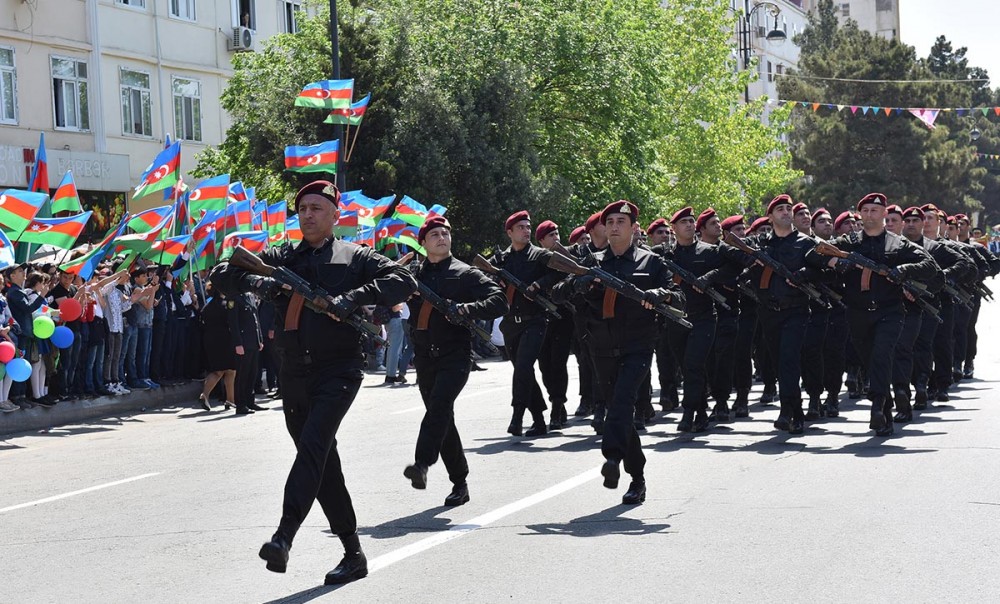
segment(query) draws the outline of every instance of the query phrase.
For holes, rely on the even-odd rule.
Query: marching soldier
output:
[[[994,276],[1000,272],[1000,259],[988,248],[974,238],[970,237],[970,231],[971,223],[967,216],[960,214],[958,220],[959,242],[970,245],[977,254],[986,262],[986,276]],[[964,379],[971,379],[974,374],[974,361],[977,351],[978,335],[976,330],[982,298],[978,287],[973,294],[974,301],[972,312],[970,317],[966,351],[964,359],[963,375]]]
[[[442,215],[428,218],[418,232],[418,242],[425,247],[427,258],[416,271],[415,277],[435,293],[449,302],[448,312],[444,313],[416,295],[408,301],[419,390],[426,409],[417,439],[414,463],[405,469],[404,474],[418,490],[426,488],[428,468],[441,457],[453,486],[452,491],[445,499],[445,506],[459,506],[470,500],[466,479],[469,471],[460,437],[454,421],[454,403],[467,382],[472,362],[472,334],[468,328],[458,324],[463,316],[475,320],[492,320],[507,312],[507,302],[502,290],[479,270],[451,256],[451,225]]]
[[[933,367],[927,393],[928,401],[932,399],[941,402],[949,401],[950,397],[947,391],[953,382],[954,350],[954,320],[956,303],[950,295],[940,295],[937,300],[940,307],[940,321],[936,326],[932,341]],[[924,213],[924,237],[934,241],[945,247],[956,250],[964,256],[969,257],[959,245],[944,236],[947,231],[946,215],[933,204],[926,204],[920,208]],[[923,409],[929,403],[923,401],[918,387],[914,405],[915,409]]]
[[[802,387],[809,397],[805,420],[813,421],[826,415],[825,405],[821,404],[822,393],[824,388],[823,378],[824,372],[824,348],[830,316],[830,305],[825,301],[819,301],[810,299],[808,303],[810,312],[802,347],[801,370]],[[793,225],[800,234],[807,237],[813,237],[813,214],[805,203],[798,202],[792,207]],[[821,275],[817,275],[815,279],[820,280]]]
[[[230,296],[254,291],[264,300],[274,299],[279,325],[283,325],[278,341],[285,424],[298,450],[285,486],[282,518],[272,539],[263,545],[259,554],[272,572],[284,572],[294,537],[311,509],[314,500],[318,500],[328,520],[332,533],[339,537],[346,551],[342,562],[325,577],[326,584],[346,583],[367,576],[367,562],[358,540],[356,515],[344,480],[336,444],[336,432],[359,390],[364,375],[361,334],[341,320],[354,314],[360,306],[370,304],[395,305],[406,299],[415,289],[415,283],[409,272],[369,249],[334,238],[333,229],[339,217],[339,190],[328,181],[314,181],[298,191],[295,201],[304,240],[263,251],[264,262],[277,267],[284,267],[326,290],[332,297],[329,315],[304,310],[305,300],[302,296],[278,297],[283,288],[273,279],[255,275],[224,262],[216,268],[211,281]]]
[[[827,394],[819,415],[832,418],[839,417],[839,395],[843,382],[846,358],[846,349],[848,338],[844,336],[848,331],[846,309],[842,304],[835,304],[828,312],[826,335],[823,340],[822,355],[822,388]],[[817,239],[828,241],[834,236],[834,224],[831,213],[826,208],[820,208],[812,215],[812,229]],[[829,279],[825,277],[831,272],[826,270],[821,278],[828,287],[839,295],[843,296],[843,285],[834,273]]]
[[[749,395],[753,381],[753,370],[752,361],[757,320],[757,304],[755,298],[748,294],[752,290],[742,285],[738,295],[739,311],[736,336],[733,346],[733,386],[736,392],[733,408],[733,415],[737,418],[749,418]],[[745,239],[747,227],[741,214],[726,218],[721,223],[722,229],[741,239]]]
[[[674,410],[679,406],[678,385],[678,369],[676,360],[670,346],[667,326],[661,322],[655,350],[657,370],[660,389],[659,403],[663,412],[668,413]],[[652,221],[647,230],[650,250],[662,257],[673,250],[671,238],[672,231],[666,219],[661,217]]]
[[[568,360],[574,332],[574,320],[570,312],[566,312],[559,318],[551,318],[548,323],[539,358],[539,366],[544,386],[549,395],[551,407],[549,430],[557,430],[569,423],[566,409],[568,382]],[[558,227],[554,222],[547,220],[539,224],[535,231],[535,238],[539,246],[550,251],[560,242]]]

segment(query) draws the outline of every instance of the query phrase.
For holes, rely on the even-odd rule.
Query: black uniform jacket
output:
[[[902,278],[927,283],[933,280],[939,268],[925,248],[887,230],[876,236],[869,236],[863,232],[842,236],[831,243],[846,252],[856,252],[876,262],[900,270]],[[868,290],[862,291],[862,281],[865,271],[853,266],[843,277],[845,285],[844,302],[849,308],[868,310],[901,304],[904,299],[902,288],[885,277],[872,273],[869,278]]]
[[[544,293],[562,278],[562,274],[548,267],[547,263],[552,253],[540,247],[529,244],[520,251],[516,251],[509,247],[493,256],[490,261],[493,265],[507,270],[527,285],[537,282]],[[524,318],[537,316],[546,313],[543,308],[519,292],[508,286],[506,294],[509,304],[508,315]]]
[[[453,302],[466,304],[469,315],[472,319],[489,321],[505,314],[508,309],[507,299],[500,287],[479,270],[453,257],[449,257],[439,262],[422,261],[414,276],[438,295]],[[471,350],[471,333],[467,328],[451,323],[436,309],[430,307],[426,325],[421,325],[421,318],[424,302],[418,295],[409,299],[411,334],[416,353],[421,356],[432,351],[443,352],[451,349],[467,351]]]
[[[357,304],[393,306],[405,300],[417,287],[409,271],[366,247],[329,238],[323,246],[314,249],[304,241],[269,249],[261,254],[262,260],[269,265],[286,267],[316,286],[322,287],[332,296],[350,293]],[[285,323],[290,298],[282,295],[274,300],[276,311],[276,346],[288,359],[308,359],[312,362],[345,359],[359,359],[362,355],[362,335],[346,324],[305,308],[301,310],[298,328]],[[222,290],[232,296],[251,290],[253,284],[259,277],[227,263],[222,263],[213,271],[212,282]]]
[[[731,292],[737,278],[749,263],[747,255],[726,244],[714,245],[697,240],[689,245],[678,245],[664,256],[674,261],[678,266],[691,272],[697,277],[702,277],[711,285],[728,285]],[[706,294],[696,291],[692,285],[675,277],[674,282],[679,284],[686,297],[686,312],[691,318],[714,312],[714,302]],[[726,288],[718,287],[719,292],[725,292]]]
[[[755,238],[753,242],[772,259],[780,263],[807,282],[814,282],[820,279],[823,269],[826,265],[826,259],[815,251],[816,240],[794,229],[788,236],[780,237],[773,232]],[[778,275],[766,270],[757,264],[750,268],[750,284],[764,307],[771,309],[783,309],[807,305],[809,299],[805,293],[791,285]]]
[[[243,294],[227,299],[225,303],[229,330],[233,346],[243,346],[246,351],[256,351],[263,342],[260,325],[258,320],[256,304],[249,294]]]

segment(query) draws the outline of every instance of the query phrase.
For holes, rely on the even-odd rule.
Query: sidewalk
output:
[[[4,435],[22,432],[44,430],[68,424],[80,423],[89,420],[116,415],[125,415],[151,408],[155,408],[178,404],[196,404],[202,383],[200,379],[176,386],[164,386],[158,389],[134,391],[128,395],[114,396],[103,396],[91,399],[79,399],[63,401],[50,408],[36,406],[31,409],[0,414],[0,435]]]

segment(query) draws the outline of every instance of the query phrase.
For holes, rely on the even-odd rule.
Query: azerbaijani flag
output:
[[[303,239],[303,235],[300,226],[300,221],[298,215],[294,215],[287,218],[285,225],[286,235],[287,241],[294,245],[300,243]]]
[[[16,238],[30,223],[48,198],[47,193],[34,192],[9,189],[0,194],[0,224],[7,230],[8,235],[12,234]]]
[[[306,85],[296,98],[294,104],[296,106],[329,109],[335,109],[339,108],[350,109],[353,92],[354,79],[344,80],[323,80]]]
[[[376,230],[375,226],[360,226],[356,236],[350,237],[345,237],[345,241],[353,242],[359,245],[366,245],[374,250],[375,246],[375,234]]]
[[[356,237],[358,230],[358,216],[357,212],[341,212],[337,222],[333,230],[334,235],[341,238],[350,237]]]
[[[282,201],[269,206],[267,212],[267,228],[270,243],[279,243],[284,237],[285,226],[287,213],[287,201]]]
[[[225,260],[229,258],[237,246],[241,245],[249,251],[256,254],[265,250],[267,246],[268,236],[266,232],[262,231],[242,231],[227,235],[224,239],[222,244],[220,260]]]
[[[393,195],[377,200],[368,197],[364,195],[359,191],[348,191],[341,196],[340,207],[341,212],[356,212],[358,215],[358,221],[359,225],[375,226],[377,220],[391,205],[395,198]]]
[[[127,226],[127,216],[123,216],[119,224],[108,231],[104,239],[81,257],[61,265],[59,270],[79,276],[85,280],[90,279],[99,263],[104,259],[114,246],[115,241],[125,230]]]
[[[190,213],[196,218],[200,218],[203,211],[212,210],[224,210],[229,196],[230,174],[210,178],[201,182],[197,187],[190,191],[188,199]]]
[[[173,204],[173,212],[174,218],[172,226],[173,228],[172,236],[177,236],[187,234],[190,230],[190,226],[191,219],[188,206],[188,197],[186,193],[177,197]]]
[[[196,241],[200,241],[201,237],[200,233],[204,233],[208,229],[218,230],[224,228],[226,217],[226,212],[217,210],[209,210],[204,214],[199,222],[195,226],[193,233]]]
[[[155,241],[159,240],[161,235],[165,230],[169,229],[174,217],[172,212],[168,212],[161,222],[153,228],[145,232],[141,232],[118,237],[115,241],[116,246],[115,251],[117,252],[123,249],[127,249],[141,252],[150,248]]]
[[[266,200],[256,200],[253,205],[253,213],[251,226],[251,230],[267,230],[268,223],[267,220],[267,212],[268,206]]]
[[[384,218],[378,222],[374,236],[377,248],[382,247],[389,241],[393,240],[408,224],[396,218]]]
[[[128,222],[127,226],[137,233],[146,233],[156,228],[161,225],[165,218],[172,215],[175,208],[171,205],[166,205],[146,210],[134,215]]]
[[[225,210],[225,228],[227,231],[234,230],[239,230],[242,228],[250,226],[253,218],[250,200],[244,200],[239,202],[228,204]]]
[[[389,236],[388,239],[410,247],[416,250],[423,255],[426,256],[426,250],[417,242],[418,232],[419,228],[412,225],[405,225],[395,236]]]
[[[364,98],[357,102],[351,104],[349,108],[338,108],[333,110],[324,121],[324,123],[337,124],[348,124],[352,126],[359,126],[367,110],[372,95],[369,92]]]
[[[215,264],[215,253],[216,245],[214,236],[215,232],[214,228],[211,228],[203,239],[199,241],[196,238],[195,250],[190,262],[194,270],[204,270]]]
[[[153,242],[148,250],[142,252],[141,257],[145,259],[154,261],[158,264],[172,266],[176,261],[185,251],[188,244],[192,240],[192,235],[182,235]]]
[[[92,214],[91,210],[74,216],[59,218],[37,218],[32,221],[19,237],[19,241],[50,245],[62,249],[71,249],[83,231]]]
[[[44,131],[40,135],[40,141],[39,148],[29,182],[28,190],[48,194],[49,190],[49,182],[47,158],[44,139]]]
[[[140,179],[140,183],[136,188],[133,194],[133,200],[154,192],[163,190],[176,184],[178,180],[180,161],[180,141],[177,141],[159,153],[145,170]]]
[[[75,212],[82,212],[82,206],[80,201],[78,192],[71,171],[68,170],[64,176],[55,193],[51,200],[50,209],[53,214],[64,211]]]
[[[428,213],[427,207],[408,196],[404,195],[397,205],[393,217],[419,228],[425,222]]]
[[[339,159],[339,139],[310,146],[289,146],[285,148],[285,169],[288,171],[304,173],[313,172],[325,172],[336,173]]]
[[[16,264],[13,245],[7,236],[0,229],[0,270]]]
[[[249,199],[245,188],[241,181],[237,181],[229,184],[229,196],[232,200],[237,202]]]

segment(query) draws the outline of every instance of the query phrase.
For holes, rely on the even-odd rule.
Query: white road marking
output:
[[[540,492],[474,518],[462,524],[456,525],[446,530],[378,557],[369,562],[369,572],[380,570],[400,561],[484,527],[515,513],[557,496],[596,478],[600,475],[600,468],[594,468]]]
[[[136,476],[117,481],[94,486],[34,501],[11,506],[4,508],[0,508],[0,513],[2,513],[37,505],[51,502],[70,497],[102,489],[120,485],[158,475],[160,472],[155,472]]]

